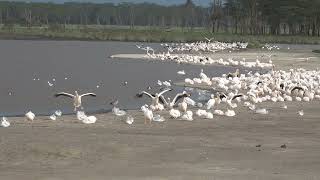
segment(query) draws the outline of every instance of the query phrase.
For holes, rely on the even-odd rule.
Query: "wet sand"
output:
[[[255,179],[290,179],[295,180],[320,178],[319,166],[320,162],[320,141],[319,102],[308,103],[304,105],[305,116],[301,117],[296,113],[302,108],[296,102],[288,103],[288,110],[281,109],[277,106],[269,103],[261,106],[269,108],[270,114],[266,115],[253,114],[243,107],[236,111],[237,117],[227,117],[215,116],[213,120],[202,119],[198,118],[191,122],[170,119],[167,113],[162,113],[168,121],[161,123],[154,122],[150,125],[145,125],[141,112],[128,112],[136,118],[134,124],[130,126],[124,123],[121,118],[116,118],[111,114],[99,114],[97,123],[92,125],[84,125],[72,115],[63,117],[54,122],[45,117],[39,117],[33,122],[28,122],[21,118],[10,118],[12,126],[8,128],[1,128],[0,135],[1,139],[0,160],[0,179],[55,179],[148,179],[236,179],[240,180]],[[280,148],[284,143],[288,148]]]
[[[192,122],[170,119],[165,111],[161,113],[167,121],[162,123],[155,122],[150,125],[145,125],[142,112],[136,111],[128,111],[136,120],[131,126],[124,123],[121,118],[116,118],[110,113],[96,115],[98,119],[97,123],[92,125],[86,125],[77,120],[75,115],[64,116],[53,122],[46,117],[39,117],[33,122],[28,122],[21,117],[9,118],[12,125],[8,128],[0,128],[1,145],[0,152],[0,179],[26,180],[43,179],[47,180],[110,179],[191,179],[235,179],[240,180],[259,179],[290,179],[295,180],[308,179],[315,180],[320,178],[320,153],[320,120],[319,101],[314,101],[309,103],[287,102],[288,110],[280,109],[281,103],[266,103],[258,106],[266,108],[271,112],[267,115],[260,115],[249,112],[245,107],[237,108],[235,117],[226,117],[214,116],[214,120],[208,120],[197,118]],[[274,63],[281,69],[290,68],[291,61],[279,60],[274,59]],[[309,62],[297,62],[297,66],[318,68],[318,62],[314,60]],[[302,109],[306,112],[302,118],[297,112]],[[287,148],[280,148],[284,143]]]

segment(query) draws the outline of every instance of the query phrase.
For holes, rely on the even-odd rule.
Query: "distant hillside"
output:
[[[159,4],[164,5],[169,5],[167,6],[178,4],[182,4],[186,2],[186,0],[28,0],[30,1],[22,0],[7,0],[9,1],[13,1],[32,2],[52,2],[56,3],[73,2],[82,2],[101,3],[119,3],[124,2],[141,3],[146,2]],[[198,5],[205,6],[209,6],[211,0],[193,0],[194,3]]]

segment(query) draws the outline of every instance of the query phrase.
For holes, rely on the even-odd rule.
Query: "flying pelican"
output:
[[[80,107],[82,109],[83,109],[82,104],[82,97],[87,96],[91,96],[96,97],[96,94],[92,93],[87,93],[79,95],[77,91],[75,91],[75,95],[63,92],[58,93],[54,95],[55,97],[64,96],[71,98],[73,98],[74,104],[73,102],[74,107],[74,111],[78,110],[76,109]]]
[[[175,104],[181,99],[186,97],[190,97],[192,95],[190,94],[185,91],[181,92],[183,93],[178,93],[170,103],[170,98],[168,98],[168,101],[167,101],[162,94],[159,98],[160,103],[162,103],[168,108],[172,109]]]
[[[167,92],[172,91],[172,89],[168,89],[170,88],[166,89],[160,92],[161,93],[151,94],[145,91],[140,92],[142,93],[137,94],[137,97],[141,98],[144,95],[146,95],[152,99],[151,105],[154,106],[158,106],[160,104],[159,101],[159,97],[163,95],[163,94]]]
[[[204,38],[206,39],[208,43],[212,43],[210,42],[215,38],[210,38],[210,39],[206,37]]]

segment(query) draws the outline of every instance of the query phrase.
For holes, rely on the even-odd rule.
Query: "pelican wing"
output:
[[[75,96],[71,94],[63,92],[59,92],[61,93],[57,93],[54,95],[55,97],[64,96],[72,98],[76,97]]]
[[[232,99],[233,100],[239,97],[240,97],[244,96],[241,94],[237,94],[239,95],[235,95]]]
[[[162,94],[160,97],[159,95],[159,102],[165,105],[169,104],[168,103]]]
[[[297,87],[295,87],[291,90],[291,94],[294,90],[299,90],[300,91],[301,90],[305,90],[301,87],[295,86]]]
[[[158,94],[159,97],[165,93],[173,90],[169,88],[170,89],[166,89],[162,91]]]
[[[185,97],[187,97],[191,96],[187,93],[181,93],[177,94],[173,100],[174,104],[175,104],[181,99]]]
[[[222,101],[223,98],[227,98],[227,96],[223,93],[219,93],[218,91],[217,95]]]
[[[137,94],[137,97],[141,98],[143,95],[146,95],[150,97],[150,98],[154,98],[155,96],[145,91],[140,92],[142,93]]]
[[[91,96],[95,97],[98,96],[94,93],[86,93],[79,96],[83,97],[86,96]]]
[[[194,106],[196,105],[196,102],[190,98],[188,97],[185,98],[187,104]]]

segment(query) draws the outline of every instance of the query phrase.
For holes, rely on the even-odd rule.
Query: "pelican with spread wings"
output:
[[[158,107],[156,106],[162,105],[159,102],[159,98],[165,93],[170,92],[168,91],[172,91],[172,89],[167,88],[163,90],[159,93],[153,94],[151,94],[145,91],[140,92],[142,93],[137,94],[137,97],[141,98],[142,97],[144,96],[142,95],[147,95],[150,99],[151,97],[152,103],[151,101],[151,106]]]
[[[76,90],[74,95],[69,93],[63,92],[58,93],[53,96],[57,97],[62,96],[68,97],[73,99],[74,111],[76,111],[78,107],[79,108],[83,109],[82,104],[82,97],[89,96],[96,97],[96,94],[92,93],[87,93],[79,95],[77,91]]]

